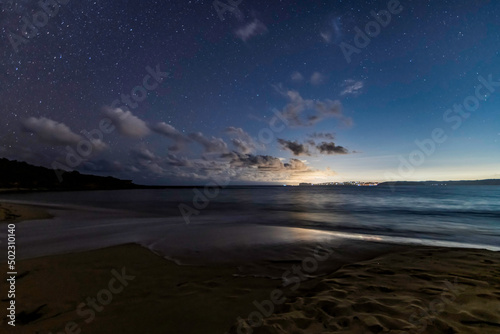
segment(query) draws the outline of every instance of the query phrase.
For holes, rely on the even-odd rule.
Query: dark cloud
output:
[[[285,149],[289,150],[296,156],[304,155],[309,156],[311,155],[309,151],[309,147],[305,144],[302,144],[295,141],[291,141],[283,139],[278,139],[278,141],[281,145],[283,149]]]
[[[276,171],[283,170],[284,166],[281,160],[275,157],[270,156],[266,155],[260,155],[242,154],[235,152],[230,152],[222,155],[222,157],[229,160],[231,167],[246,168],[255,168],[263,170]]]
[[[316,147],[319,151],[320,153],[329,155],[336,154],[348,154],[349,152],[347,149],[341,146],[337,146],[334,142],[321,142],[323,143],[317,145]]]
[[[347,149],[341,146],[337,146],[334,142],[326,142],[324,141],[318,144],[312,139],[307,140],[303,143],[282,139],[278,139],[278,143],[282,146],[282,148],[290,151],[296,156],[310,156],[317,152],[317,153],[330,155],[335,154],[346,154],[350,153]],[[316,138],[322,138],[331,137],[334,135],[327,133],[314,133],[308,136]]]
[[[314,139],[325,139],[334,140],[335,138],[335,134],[331,133],[313,132],[315,133],[308,134],[308,137]]]
[[[236,152],[232,152],[221,155],[230,162],[230,166],[234,168],[245,168],[256,169],[262,171],[278,172],[287,171],[304,171],[308,169],[306,165],[301,161],[297,159],[290,159],[289,163],[284,163],[278,158],[272,156],[266,155],[262,155],[240,154]]]

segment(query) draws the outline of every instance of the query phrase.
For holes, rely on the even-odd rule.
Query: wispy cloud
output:
[[[320,32],[320,35],[323,40],[327,43],[331,43],[332,39],[332,33],[330,32]]]
[[[253,20],[253,21],[239,28],[235,31],[236,36],[245,42],[249,39],[255,36],[260,35],[266,32],[267,32],[267,28],[260,20],[256,19]]]
[[[304,77],[300,72],[296,71],[292,73],[291,78],[292,81],[298,83],[298,82],[302,82],[304,79]]]
[[[342,96],[349,95],[353,95],[355,96],[360,95],[364,86],[364,82],[362,81],[358,81],[350,79],[346,80],[345,80],[343,85],[343,89],[340,95]]]
[[[352,120],[344,115],[342,109],[342,105],[340,101],[327,99],[321,100],[304,99],[298,91],[284,89],[281,85],[274,86],[274,87],[278,93],[287,98],[290,102],[282,109],[281,114],[287,121],[291,127],[310,127],[329,118],[338,118],[344,125],[348,126],[352,125]]]
[[[315,85],[319,85],[325,82],[325,76],[319,72],[315,72],[311,75],[310,82],[311,84]]]

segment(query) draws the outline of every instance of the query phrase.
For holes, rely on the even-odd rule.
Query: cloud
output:
[[[170,146],[169,150],[174,152],[178,152],[184,149],[186,145],[192,142],[189,138],[180,132],[172,126],[164,122],[161,122],[151,126],[151,130],[168,138],[174,141],[174,145]]]
[[[341,146],[337,146],[334,142],[326,142],[324,141],[318,144],[312,139],[307,140],[303,143],[282,139],[277,139],[278,143],[280,144],[282,148],[290,151],[296,156],[310,156],[317,153],[322,154],[330,155],[337,154],[349,154],[350,152],[345,148]],[[314,133],[314,138],[329,138],[334,136],[329,133]],[[312,137],[311,135],[308,136]]]
[[[162,159],[143,147],[131,150],[134,163],[122,168],[128,172],[139,173],[142,178],[172,179],[185,182],[199,182],[205,180],[217,180],[227,182],[231,179],[235,181],[296,183],[313,178],[323,179],[334,174],[330,169],[323,171],[313,169],[307,165],[306,161],[293,158],[288,160],[268,155],[243,154],[233,151],[223,153],[209,160],[203,159],[194,159],[190,160],[169,154]]]
[[[114,124],[122,135],[133,138],[141,138],[146,136],[150,134],[150,130],[144,121],[139,118],[135,116],[129,111],[125,111],[120,108],[110,109],[112,108],[107,108],[104,110],[104,114],[111,119]]]
[[[253,153],[257,149],[257,145],[250,135],[241,128],[232,127],[228,127],[225,132],[232,137],[231,142],[238,152],[246,154]]]
[[[145,148],[134,148],[130,150],[130,152],[134,158],[138,159],[136,160],[151,161],[156,159],[156,156],[149,150]]]
[[[320,33],[321,38],[328,44],[332,43],[337,44],[341,41],[343,37],[342,26],[342,22],[341,17],[338,16],[334,17],[330,17],[326,20],[324,25]]]
[[[245,142],[240,139],[236,138],[232,138],[234,139],[231,139],[231,142],[237,151],[246,154],[251,153],[254,151],[252,147],[251,147]]]
[[[108,148],[107,144],[100,139],[96,139],[92,138],[88,139],[80,135],[75,133],[65,124],[43,117],[35,118],[37,117],[31,117],[21,122],[24,130],[35,134],[40,141],[51,145],[62,146],[68,145],[74,147],[90,141],[92,145],[92,150],[95,152],[100,152]]]
[[[189,135],[189,138],[198,143],[202,145],[205,153],[220,153],[227,152],[228,150],[227,144],[222,140],[224,139],[213,137],[213,136],[209,138],[205,137],[201,132],[196,132],[198,133],[193,133]]]
[[[262,34],[266,32],[267,32],[267,28],[260,20],[256,19],[253,20],[253,21],[241,27],[235,31],[236,36],[245,42],[254,36]]]
[[[260,155],[240,154],[236,152],[232,152],[221,155],[224,158],[230,160],[230,166],[234,168],[249,168],[256,169],[260,171],[272,172],[289,171],[303,171],[309,168],[301,161],[297,159],[290,159],[290,163],[283,163],[281,159],[279,158],[267,155]]]
[[[315,139],[327,139],[334,140],[335,138],[335,134],[331,133],[327,133],[316,132],[309,134],[308,133],[308,137]]]
[[[154,174],[160,175],[164,175],[165,171],[161,166],[156,163],[150,163],[145,165],[144,164],[145,169]]]
[[[185,158],[180,158],[173,154],[168,154],[165,160],[166,163],[171,166],[182,167],[192,167],[192,162],[188,160]]]
[[[291,76],[291,80],[295,82],[299,82],[303,81],[304,77],[303,76],[300,72],[296,71],[294,72],[293,72]]]
[[[334,101],[327,99],[323,101],[316,101],[315,106],[316,110],[318,110],[321,115],[330,116],[341,116],[342,114],[342,107],[341,102],[337,100]]]
[[[312,180],[326,180],[337,174],[327,167],[325,170],[317,170],[310,167],[302,160],[292,158],[287,162],[283,162],[284,159],[266,155],[249,155],[239,154],[235,152],[231,152],[223,155],[224,159],[229,160],[230,169],[224,169],[219,172],[219,175],[229,175],[232,179],[242,181],[272,182],[289,183],[309,182]]]
[[[225,132],[228,134],[237,136],[238,137],[243,138],[249,141],[251,140],[251,136],[241,128],[238,128],[231,126],[227,128],[226,128]]]
[[[315,85],[319,85],[323,83],[326,77],[319,72],[314,72],[311,76],[310,80],[311,84]]]
[[[284,166],[281,160],[275,157],[270,156],[266,155],[259,155],[239,154],[235,152],[231,152],[222,156],[225,158],[229,158],[231,167],[248,168],[255,168],[263,170],[274,171],[283,170]]]
[[[66,125],[44,117],[37,118],[31,117],[21,122],[26,131],[27,131],[35,134],[42,142],[54,145],[76,145],[82,138],[81,136],[75,133]]]
[[[343,115],[342,106],[341,102],[337,100],[333,101],[329,99],[321,100],[303,99],[299,92],[292,90],[286,90],[279,85],[274,87],[280,94],[288,99],[289,103],[285,106],[281,112],[281,116],[286,120],[291,127],[308,127],[316,124],[326,119],[334,117],[340,120],[343,124],[348,126],[352,125],[352,120],[349,118]]]
[[[340,95],[343,96],[348,95],[352,95],[356,96],[360,94],[364,86],[364,82],[362,81],[358,81],[350,79],[346,80],[345,79],[343,86],[343,90]]]
[[[283,149],[286,149],[290,151],[296,156],[304,155],[309,156],[311,155],[308,146],[305,144],[301,144],[295,141],[291,141],[283,139],[278,139],[278,141]]]
[[[144,147],[131,148],[130,153],[135,163],[134,168],[140,170],[149,172],[156,175],[162,175],[165,173],[165,169],[160,166],[161,159],[148,149]]]
[[[332,39],[332,33],[330,32],[320,32],[320,35],[324,41],[328,44],[331,43]]]
[[[296,159],[291,158],[289,162],[284,164],[284,167],[289,170],[300,171],[305,171],[309,169],[309,168],[303,161]]]
[[[348,154],[349,152],[347,149],[341,146],[337,146],[334,142],[321,142],[323,143],[317,145],[316,147],[319,151],[320,153],[329,155],[338,154]]]

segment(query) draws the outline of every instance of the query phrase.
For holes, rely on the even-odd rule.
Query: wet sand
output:
[[[27,205],[7,203],[0,203],[0,223],[14,223],[18,222],[22,220],[47,219],[53,217],[47,211],[47,210],[41,207]]]
[[[484,250],[390,245],[371,243],[356,252],[344,245],[328,246],[324,243],[321,251],[315,252],[318,245],[305,243],[299,247],[258,249],[255,254],[274,254],[272,259],[252,258],[250,248],[234,248],[234,254],[228,253],[227,261],[216,261],[205,266],[179,265],[135,244],[129,244],[88,251],[24,259],[17,262],[16,299],[17,319],[15,329],[8,324],[3,310],[0,332],[13,333],[163,333],[444,333],[500,333],[500,253]],[[5,311],[8,305],[6,285],[2,284],[0,308]],[[9,207],[17,216],[21,211]],[[6,262],[0,262],[0,267],[6,268]]]

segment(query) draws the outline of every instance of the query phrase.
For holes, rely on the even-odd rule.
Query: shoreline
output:
[[[13,333],[64,332],[69,328],[90,333],[135,333],[139,332],[158,333],[209,333],[324,333],[436,333],[497,333],[500,326],[500,252],[477,249],[385,244],[366,241],[340,243],[331,249],[333,239],[325,243],[305,243],[291,246],[275,245],[254,249],[250,247],[236,249],[240,257],[227,257],[227,250],[221,249],[210,255],[192,250],[188,257],[198,257],[198,264],[182,265],[155,253],[153,249],[136,244],[126,244],[96,249],[17,260],[16,298],[17,324],[14,331],[3,314],[0,327]],[[41,206],[33,213],[26,204],[10,208],[17,220],[49,218],[50,214]],[[0,309],[7,309],[6,290],[1,290]],[[208,261],[201,255],[212,256],[217,253],[227,261]],[[0,202],[0,208],[11,204]],[[0,261],[0,266],[5,266],[5,261]],[[324,250],[317,251],[319,244]]]

